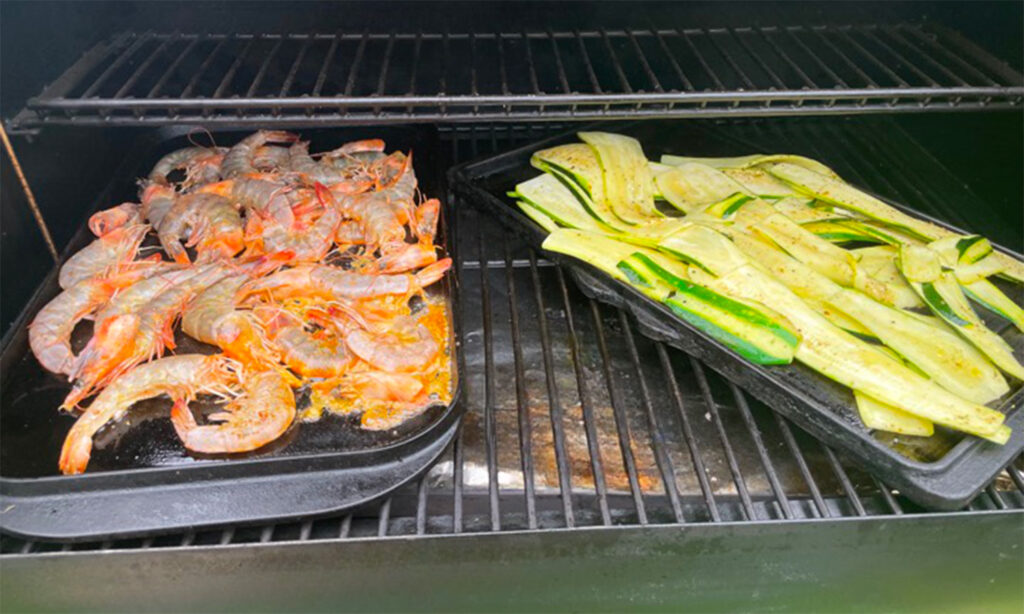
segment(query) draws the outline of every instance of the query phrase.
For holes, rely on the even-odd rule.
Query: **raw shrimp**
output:
[[[78,419],[69,432],[64,442],[59,463],[60,470],[65,474],[78,474],[84,472],[90,459],[94,435],[105,425],[122,417],[135,402],[165,394],[173,398],[176,408],[183,407],[198,394],[211,394],[226,396],[232,392],[230,387],[236,380],[237,363],[219,355],[212,356],[191,354],[165,358],[141,365],[121,376],[102,392],[91,405]]]
[[[101,237],[113,231],[123,227],[143,223],[143,218],[140,204],[126,202],[117,206],[97,212],[89,218],[88,225],[95,236]]]
[[[354,355],[378,369],[387,372],[405,372],[417,370],[429,364],[437,354],[440,347],[427,328],[411,317],[398,318],[390,330],[377,334],[363,329],[353,329],[345,335],[345,343]]]
[[[263,327],[252,311],[237,309],[234,300],[236,292],[249,278],[244,274],[237,274],[222,279],[201,292],[188,304],[183,313],[181,326],[183,331],[196,340],[219,347],[225,354],[246,364],[254,362],[267,362],[273,359]]]
[[[259,149],[269,143],[292,143],[297,140],[297,136],[289,132],[261,130],[247,137],[231,148],[225,155],[221,166],[222,176],[229,179],[258,172],[253,160]]]
[[[196,246],[201,261],[219,257],[230,258],[243,249],[243,225],[241,217],[229,200],[216,194],[194,193],[182,197],[165,217],[158,234],[165,251],[178,263],[189,264],[189,257],[179,241],[185,236],[189,239],[187,246]]]
[[[252,160],[252,164],[258,171],[265,172],[276,172],[285,171],[289,168],[290,162],[290,153],[288,148],[270,145],[266,145],[255,150]]]
[[[42,366],[51,372],[66,374],[70,373],[75,358],[70,345],[70,336],[78,322],[91,314],[117,290],[133,282],[145,273],[144,269],[136,268],[107,278],[91,278],[80,281],[62,292],[41,309],[29,326],[29,341],[31,349]]]
[[[257,449],[277,439],[287,430],[294,420],[296,412],[294,395],[284,376],[273,370],[242,376],[243,393],[230,401],[224,411],[208,416],[207,420],[219,423],[200,426],[186,403],[182,401],[176,401],[171,413],[172,424],[185,447],[194,452],[211,454],[245,452]]]
[[[438,281],[451,266],[451,258],[445,258],[414,274],[394,275],[368,275],[350,272],[328,265],[306,264],[248,282],[240,289],[238,299],[242,300],[253,294],[267,292],[278,298],[296,297],[316,297],[332,299],[365,298],[390,294],[412,294]]]
[[[71,256],[60,269],[58,280],[61,287],[66,289],[81,281],[91,278],[130,262],[134,259],[140,245],[149,229],[149,225],[137,224],[120,228],[94,240],[91,244]]]
[[[209,169],[213,168],[219,175],[220,159],[227,150],[223,148],[187,147],[167,154],[155,165],[148,178],[150,182],[163,186],[169,186],[168,175],[177,170],[185,169],[190,179],[203,182],[215,180]]]

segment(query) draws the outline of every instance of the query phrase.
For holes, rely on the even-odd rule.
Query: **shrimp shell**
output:
[[[124,374],[107,387],[82,414],[71,428],[64,442],[59,463],[60,470],[65,474],[78,474],[85,471],[90,457],[93,444],[93,436],[107,423],[118,420],[138,401],[166,394],[174,399],[176,407],[182,406],[200,393],[226,395],[231,392],[230,386],[236,381],[237,363],[219,355],[186,354],[153,361],[139,366]]]
[[[279,298],[300,296],[337,299],[352,298],[365,298],[390,294],[411,294],[439,280],[451,265],[451,258],[445,258],[412,275],[368,275],[349,272],[330,265],[302,265],[249,282],[240,289],[238,299],[242,300],[255,293],[268,292]]]
[[[122,227],[144,223],[140,204],[130,202],[126,202],[119,205],[95,213],[89,218],[88,226],[95,236],[101,237]]]
[[[60,286],[65,289],[69,288],[79,282],[96,276],[113,269],[134,259],[140,245],[149,229],[148,225],[138,224],[120,228],[98,238],[67,260],[60,270],[58,280]]]
[[[200,426],[185,402],[176,402],[171,413],[172,423],[179,437],[186,448],[194,452],[210,454],[248,452],[259,448],[277,439],[291,426],[296,414],[296,406],[293,392],[282,374],[272,370],[243,376],[243,393],[231,401],[224,412],[213,414],[207,418],[220,423]]]
[[[293,143],[299,138],[291,133],[279,131],[271,131],[261,130],[250,135],[228,150],[221,165],[222,175],[226,178],[233,178],[258,171],[253,162],[253,158],[260,148],[269,143]]]

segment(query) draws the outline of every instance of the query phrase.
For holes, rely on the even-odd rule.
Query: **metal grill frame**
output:
[[[211,547],[242,544],[453,535],[463,533],[518,534],[574,529],[640,529],[652,525],[723,526],[857,519],[874,521],[908,516],[933,518],[1024,511],[1024,457],[1018,459],[961,513],[927,514],[731,385],[722,388],[724,380],[698,362],[657,342],[654,359],[642,363],[636,347],[654,343],[639,336],[625,314],[583,297],[558,267],[515,244],[494,225],[455,202],[462,301],[475,294],[481,308],[478,364],[467,365],[465,378],[483,380],[480,389],[463,397],[469,417],[435,472],[380,503],[345,515],[300,522],[71,545],[29,541],[3,536],[0,545],[5,557],[128,549]],[[813,151],[853,181],[917,207],[938,204],[947,220],[966,225],[965,210],[975,214],[991,211],[894,121],[880,118],[847,120],[805,119],[740,122],[742,129],[777,140],[784,149],[798,151],[810,143],[828,143]],[[534,482],[537,449],[531,432],[539,423],[530,420],[522,342],[525,334],[539,339],[548,407],[547,415],[558,485],[542,488]],[[543,125],[446,126],[443,135],[451,161],[463,161],[537,140],[563,126]],[[662,415],[652,406],[652,393],[641,377],[636,398],[623,398],[627,374],[613,367],[614,360],[624,360],[635,372],[656,370],[665,377],[690,466],[680,467],[666,454]],[[596,442],[593,396],[600,387],[607,391],[628,489],[613,492],[605,482],[609,463]],[[579,397],[593,487],[574,486],[567,461],[565,393]],[[516,411],[518,455],[524,483],[521,489],[504,488],[498,481],[498,412],[504,409]],[[515,408],[497,406],[496,337],[503,326],[513,338]],[[556,384],[555,349],[564,338],[573,368],[561,381],[574,381],[575,393]],[[683,407],[700,398],[715,436],[698,437],[692,409]],[[710,451],[724,459],[729,483],[714,484],[706,455]],[[581,369],[583,349],[599,358],[602,378],[594,381]],[[696,487],[684,493],[674,477],[677,472],[694,471]],[[534,304],[541,317],[531,322],[515,308],[521,298]],[[638,470],[655,471],[663,490],[641,485]],[[677,376],[672,361],[688,363],[692,381],[688,388]],[[497,294],[508,296],[507,322],[497,316]],[[787,486],[787,474],[798,475],[806,488]],[[611,356],[612,339],[627,350],[623,356]],[[654,461],[654,468],[638,465],[638,453]],[[646,420],[646,436],[629,431]],[[768,438],[767,427],[782,439]]]
[[[49,125],[157,125],[192,122],[214,125],[299,126],[404,122],[554,121],[615,118],[890,113],[902,112],[1018,109],[1024,97],[1024,76],[953,30],[932,23],[887,25],[792,25],[727,28],[660,28],[503,32],[339,32],[331,34],[249,34],[123,33],[93,47],[10,121],[10,129],[23,132]],[[407,83],[388,87],[397,42],[413,44]],[[345,76],[330,93],[325,90],[341,44],[356,44]],[[446,62],[456,44],[469,46],[469,74],[458,81]],[[177,69],[190,59],[199,68],[176,94],[167,90]],[[317,75],[303,73],[303,63],[314,43],[326,47]],[[423,48],[439,45],[444,68],[434,74],[423,67]],[[383,56],[367,68],[367,46],[384,44]],[[556,70],[545,79],[536,56],[543,51]],[[223,73],[206,74],[230,45],[241,48],[221,59]],[[492,45],[489,68],[479,68],[484,45]],[[519,87],[514,86],[510,70],[529,70]],[[259,45],[270,45],[262,57],[246,57]],[[300,77],[313,86],[306,91],[293,91]],[[240,69],[252,78],[235,84]],[[269,73],[279,78],[269,87]],[[514,43],[522,46],[512,58]]]

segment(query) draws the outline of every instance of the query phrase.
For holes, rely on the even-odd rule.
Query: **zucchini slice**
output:
[[[601,132],[579,132],[578,137],[593,149],[601,167],[605,202],[620,219],[631,224],[638,224],[664,215],[654,206],[654,188],[653,179],[640,143],[634,138],[618,134]]]
[[[1024,309],[1008,297],[996,286],[987,280],[982,279],[974,282],[965,284],[961,281],[962,288],[967,297],[973,300],[994,313],[1010,321],[1019,331],[1024,332]]]
[[[854,390],[854,395],[859,415],[862,421],[869,429],[885,431],[904,435],[921,436],[927,437],[934,434],[934,426],[932,422],[901,410],[880,401],[860,391]]]
[[[600,231],[611,230],[581,206],[573,192],[554,176],[550,174],[543,174],[527,181],[517,184],[515,191],[510,193],[509,196],[520,199],[546,215],[563,227]]]
[[[531,204],[525,201],[519,200],[517,204],[521,211],[545,230],[550,233],[560,228],[558,223],[543,211],[535,207]]]
[[[531,165],[553,176],[571,191],[586,212],[603,224],[613,229],[620,230],[628,226],[607,205],[604,198],[603,180],[600,166],[595,155],[589,146],[581,142],[552,148],[535,152],[531,158]]]
[[[718,169],[742,169],[756,166],[783,162],[799,166],[811,171],[833,178],[838,179],[838,175],[830,168],[815,160],[801,156],[789,154],[755,154],[745,156],[726,158],[710,158],[688,157],[669,155],[662,155],[661,160],[662,164],[679,166],[691,162],[703,164]]]
[[[813,196],[818,199],[855,211],[869,217],[883,222],[924,241],[960,236],[953,232],[931,223],[905,214],[880,200],[844,183],[836,178],[829,178],[800,166],[788,163],[777,163],[765,168],[772,174],[793,186],[796,191]],[[1001,274],[1020,283],[1024,283],[1024,263],[1000,252],[993,252],[993,255],[1002,266]]]
[[[677,167],[656,176],[655,181],[662,197],[674,207],[685,213],[689,213],[707,206],[724,200],[738,193],[750,195],[745,188],[717,169],[701,164],[692,163]]]
[[[1009,439],[1009,429],[1003,425],[1004,417],[1002,413],[968,401],[943,389],[867,343],[835,327],[782,284],[750,265],[737,268],[716,280],[713,289],[729,295],[770,304],[791,322],[802,338],[796,352],[796,359],[835,381],[916,416],[1002,444]]]
[[[749,192],[759,197],[774,200],[792,196],[796,194],[791,187],[760,168],[747,168],[733,169],[727,168],[722,170],[723,173],[741,185]]]

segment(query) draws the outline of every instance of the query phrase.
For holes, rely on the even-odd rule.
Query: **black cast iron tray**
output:
[[[635,317],[642,333],[696,357],[828,445],[843,450],[871,472],[915,502],[932,509],[949,510],[962,508],[1001,470],[1024,449],[1024,391],[1020,382],[1010,381],[1011,392],[991,405],[1007,415],[1006,423],[1014,430],[1010,441],[1002,446],[937,427],[935,436],[929,438],[900,436],[869,430],[860,422],[850,390],[798,364],[779,366],[755,365],[675,316],[661,304],[579,260],[564,255],[545,251],[545,255],[568,269],[585,295],[627,310]],[[529,165],[530,154],[541,149],[578,140],[576,130],[496,156],[462,165],[448,171],[452,192],[491,214],[537,249],[547,233],[518,209],[513,200],[506,195],[516,184],[540,173]],[[751,143],[728,134],[728,125],[710,127],[690,121],[650,121],[593,125],[586,129],[618,132],[639,138],[649,159],[657,160],[665,153],[693,156],[736,156],[772,150],[772,145]],[[986,321],[1010,343],[1019,359],[1024,353],[1024,336],[1005,321],[985,313]],[[911,214],[960,232],[956,227],[887,201]],[[1011,295],[1019,303],[1021,293],[1014,289]],[[815,157],[815,152],[792,151],[799,154]],[[1019,256],[997,245],[1000,251]],[[836,161],[823,159],[828,166]]]
[[[357,419],[325,414],[318,423],[295,423],[281,439],[249,454],[217,457],[190,454],[181,446],[168,419],[169,400],[156,399],[137,404],[124,419],[99,432],[87,473],[77,476],[61,476],[56,468],[60,447],[75,418],[56,410],[70,387],[64,378],[43,370],[27,347],[27,325],[42,306],[59,292],[56,267],[41,285],[4,340],[0,400],[0,531],[33,538],[73,541],[153,535],[162,532],[315,517],[362,505],[389,493],[428,470],[452,439],[459,419],[460,359],[455,269],[429,290],[447,298],[451,325],[452,403],[436,405],[396,428],[384,431],[360,430]],[[415,168],[423,194],[445,199],[444,170],[437,161],[438,140],[435,128],[415,127],[319,129],[300,132],[316,152],[354,139],[383,138],[389,150],[413,151]],[[140,137],[93,208],[102,208],[136,198],[136,178],[145,175],[162,154],[210,137],[186,126],[153,131]],[[65,259],[93,239],[84,223],[65,251]],[[438,240],[450,253],[456,244],[445,222],[453,217],[443,210]],[[177,353],[216,351],[179,334]],[[250,131],[215,131],[212,136],[219,145],[232,144]],[[90,334],[88,324],[76,328],[72,344],[82,345]]]

